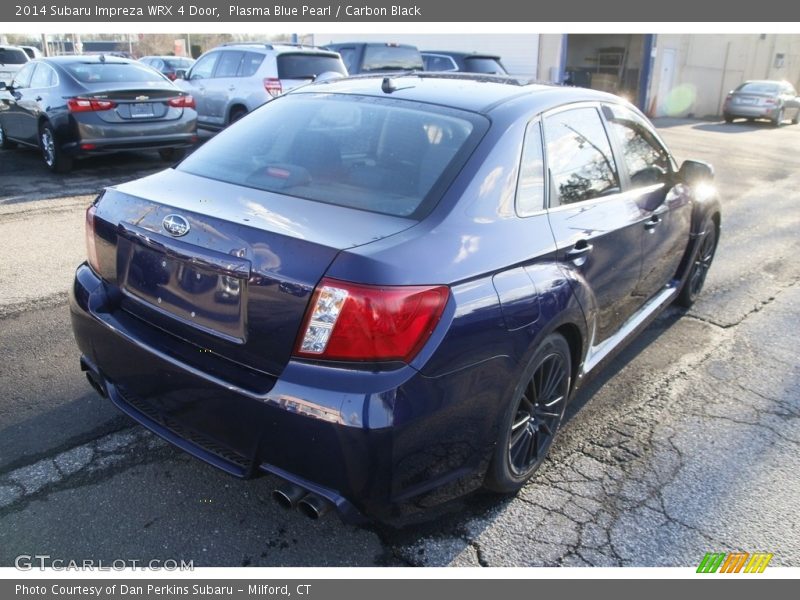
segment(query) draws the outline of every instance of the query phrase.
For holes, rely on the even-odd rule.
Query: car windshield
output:
[[[282,54],[277,57],[278,75],[280,79],[312,79],[326,72],[334,72],[342,75],[347,76],[347,72],[341,60],[337,57],[325,55],[318,55],[304,53],[300,54]]]
[[[28,57],[24,51],[20,49],[10,48],[0,48],[0,64],[4,64],[8,65],[11,64],[16,65],[28,62]]]
[[[477,115],[438,107],[421,107],[416,103],[369,97],[305,93],[281,97],[270,102],[201,147],[178,166],[179,170],[216,180],[316,201],[397,216],[421,218],[433,204],[469,155],[488,125],[485,119]]]
[[[146,82],[161,83],[165,81],[152,69],[140,64],[130,63],[77,62],[64,65],[65,69],[81,83],[118,83],[129,82],[142,83]]]
[[[368,45],[365,47],[362,72],[378,71],[401,70],[423,70],[423,64],[421,56],[418,50],[414,47],[386,45]]]
[[[467,67],[467,71],[475,73],[498,74],[506,74],[506,71],[496,58],[488,57],[466,57],[465,62]]]
[[[767,82],[752,82],[750,83],[746,83],[740,86],[736,91],[746,93],[769,94],[778,94],[781,86],[777,83]]]

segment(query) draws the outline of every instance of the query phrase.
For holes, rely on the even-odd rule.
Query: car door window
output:
[[[357,59],[357,53],[355,47],[340,47],[335,50],[340,54],[342,60],[345,65],[348,72],[355,72],[357,65],[356,63]]]
[[[609,141],[599,114],[594,107],[582,107],[559,112],[545,118],[545,128],[548,170],[550,181],[549,206],[569,204],[599,197],[619,191],[619,180]]]
[[[43,63],[39,63],[33,75],[29,84],[31,88],[45,88],[50,87],[55,84],[53,70],[47,65]]]
[[[443,55],[424,55],[423,58],[425,70],[432,71],[456,71],[457,67],[451,58]]]
[[[238,76],[243,77],[251,77],[255,74],[263,61],[265,55],[253,52],[245,52],[240,65]]]
[[[20,69],[15,76],[13,80],[13,87],[16,89],[26,88],[28,87],[37,63],[29,63]]]
[[[530,123],[526,131],[520,167],[516,199],[517,212],[519,216],[528,216],[542,210],[544,206],[544,168],[541,126],[539,121]]]
[[[622,152],[622,156],[633,188],[638,188],[660,183],[665,183],[669,177],[671,169],[671,162],[670,155],[636,113],[622,106],[616,105],[605,105],[603,109],[608,121],[611,125],[611,130],[617,141]]]
[[[215,53],[203,56],[195,64],[191,71],[189,79],[192,80],[207,79],[211,77],[219,55],[216,51]]]
[[[214,76],[218,78],[236,77],[243,57],[244,53],[240,51],[227,51],[222,52],[215,71]]]

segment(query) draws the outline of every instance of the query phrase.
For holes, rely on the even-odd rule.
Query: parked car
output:
[[[163,76],[134,61],[106,56],[62,56],[35,60],[28,63],[18,72],[10,84],[1,83],[8,94],[0,98],[0,144],[5,150],[20,144],[39,148],[46,166],[54,172],[67,172],[72,168],[74,159],[83,156],[127,150],[157,150],[163,159],[171,161],[179,159],[196,140],[196,115],[193,98],[176,87]]]
[[[0,81],[11,81],[16,73],[27,63],[29,62],[29,58],[23,49],[15,46],[0,46]]]
[[[140,62],[150,67],[155,69],[167,77],[171,81],[175,80],[179,71],[188,71],[194,63],[194,59],[186,57],[170,56],[146,56],[139,59]]]
[[[264,43],[230,43],[204,53],[177,84],[196,98],[199,126],[209,129],[222,129],[270,100],[291,89],[319,78],[346,76],[347,72],[340,57],[337,53],[312,46]]]
[[[729,93],[724,101],[723,110],[724,120],[730,124],[735,118],[758,119],[769,119],[777,128],[787,119],[791,119],[791,124],[797,124],[800,120],[800,98],[792,85],[785,81],[757,80],[745,82]]]
[[[446,51],[421,51],[425,71],[454,72],[465,72],[504,75],[509,74],[503,65],[499,56],[490,54]]]
[[[405,44],[385,43],[346,42],[329,44],[325,47],[340,54],[350,75],[366,73],[388,73],[398,71],[414,71],[423,69],[423,62],[419,50],[414,46]]]
[[[173,169],[106,189],[87,211],[88,262],[78,268],[70,299],[73,328],[90,383],[124,412],[177,446],[233,475],[247,477],[268,471],[282,479],[274,498],[315,518],[333,506],[346,518],[392,519],[483,487],[502,492],[518,491],[542,463],[562,421],[566,405],[583,383],[669,304],[692,305],[701,290],[720,235],[720,209],[709,164],[687,160],[680,168],[645,116],[617,96],[586,89],[520,84],[500,77],[421,73],[390,78],[382,75],[309,85],[273,100],[206,143]]]
[[[30,60],[41,58],[44,56],[42,52],[38,47],[34,46],[22,45],[24,46],[19,46],[27,55]]]

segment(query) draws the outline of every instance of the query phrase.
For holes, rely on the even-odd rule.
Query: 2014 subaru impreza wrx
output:
[[[242,478],[267,471],[282,479],[276,498],[315,517],[334,506],[344,518],[392,519],[483,487],[502,492],[516,492],[540,466],[561,423],[566,405],[584,380],[669,303],[691,304],[700,292],[718,241],[721,214],[709,164],[687,160],[680,168],[645,117],[619,97],[584,89],[520,83],[495,77],[417,73],[347,79],[310,85],[273,100],[218,135],[174,168],[105,190],[86,212],[88,262],[78,267],[71,297],[73,327],[90,383],[128,415],[185,451]]]

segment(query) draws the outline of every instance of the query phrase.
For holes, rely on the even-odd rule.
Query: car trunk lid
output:
[[[273,376],[279,375],[291,355],[313,289],[340,251],[393,235],[415,224],[413,220],[334,206],[220,182],[172,169],[142,179],[108,189],[96,208],[95,229],[101,274],[119,293],[119,309],[171,335],[195,345],[199,354],[209,354]]]

